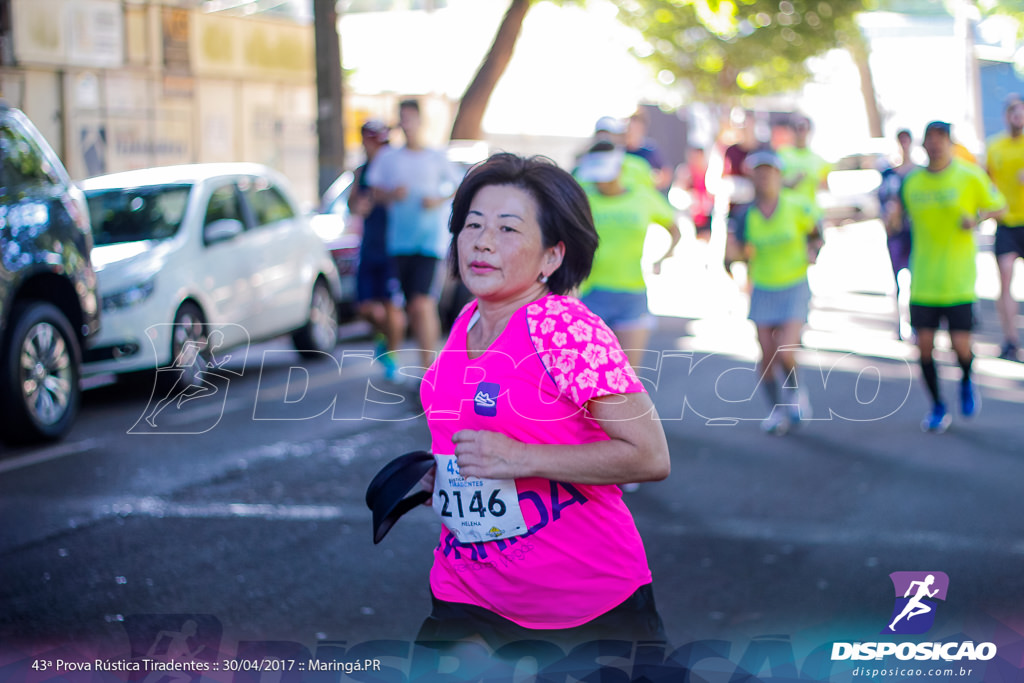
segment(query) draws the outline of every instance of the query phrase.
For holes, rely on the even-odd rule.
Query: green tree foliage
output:
[[[1007,16],[1015,19],[1018,25],[1018,38],[1024,38],[1024,0],[977,0],[976,4],[980,9],[982,16],[1001,15]]]
[[[618,0],[619,18],[627,25],[638,29],[651,46],[651,53],[644,56],[660,71],[667,71],[689,86],[695,99],[724,103],[739,101],[746,95],[766,95],[799,88],[810,76],[806,59],[857,41],[861,37],[852,17],[872,0]]]
[[[985,11],[991,11],[999,13],[1006,14],[1020,18],[1024,18],[1024,0],[988,0],[977,3]]]

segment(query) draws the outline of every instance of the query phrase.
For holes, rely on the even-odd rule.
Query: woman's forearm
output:
[[[495,479],[537,477],[583,484],[609,484],[659,480],[668,477],[670,470],[670,459],[666,438],[656,411],[646,393],[591,400],[588,405],[592,416],[599,421],[610,439],[582,444],[527,444],[496,432],[481,430],[461,430],[453,436],[454,451],[461,475]]]
[[[604,441],[575,445],[522,444],[524,475],[582,484],[612,484],[661,480],[667,478],[671,469],[667,445],[663,449],[651,444],[644,447],[617,439]]]

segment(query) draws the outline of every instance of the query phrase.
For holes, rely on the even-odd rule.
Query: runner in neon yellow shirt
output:
[[[797,191],[814,207],[820,217],[821,213],[817,198],[817,192],[826,186],[831,165],[808,147],[808,140],[811,129],[811,122],[806,116],[796,115],[789,123],[794,136],[794,145],[780,148],[778,153],[782,162],[783,180],[784,186]]]
[[[1012,280],[1016,260],[1024,256],[1024,103],[1018,95],[1014,94],[1007,98],[1005,111],[1007,130],[993,138],[989,143],[987,153],[987,169],[993,181],[1006,198],[1008,210],[997,225],[994,248],[1001,284],[997,307],[1004,336],[1000,357],[1007,360],[1018,360],[1019,335],[1016,327],[1017,303],[1012,296]]]
[[[783,187],[780,158],[772,151],[758,151],[748,157],[755,193],[755,199],[739,217],[729,250],[735,257],[747,259],[752,286],[749,317],[755,323],[761,351],[761,383],[771,402],[771,411],[761,426],[768,433],[780,435],[811,415],[809,400],[803,388],[783,390],[781,381],[796,377],[797,366],[795,349],[799,347],[802,330],[806,322],[810,298],[807,270],[821,245],[817,213],[804,196]]]
[[[651,164],[645,157],[627,152],[621,161],[620,180],[622,185],[627,188],[651,187],[656,190],[655,171]],[[627,122],[610,116],[602,116],[595,125],[594,143],[607,142],[620,149],[625,150],[626,140]],[[580,177],[579,172],[579,165],[573,171],[573,176],[582,184],[592,182]],[[579,161],[582,162],[582,156]]]
[[[600,141],[582,158],[576,177],[584,182],[600,241],[589,276],[581,287],[582,301],[611,327],[634,366],[640,362],[649,337],[653,321],[647,307],[647,291],[641,260],[648,227],[655,223],[669,231],[671,242],[668,250],[653,266],[653,273],[659,275],[662,261],[672,255],[681,235],[676,223],[675,210],[651,184],[627,185],[624,176],[624,159],[631,157],[608,141]]]
[[[590,274],[584,284],[584,293],[595,288],[645,295],[647,289],[641,263],[645,238],[648,226],[654,224],[663,226],[671,233],[675,223],[675,210],[661,194],[648,188],[627,188],[619,194],[604,194],[598,185],[587,185],[587,194],[600,238],[600,242]]]
[[[794,191],[782,189],[779,193],[776,204],[769,215],[765,215],[756,203],[749,207],[736,236],[746,245],[750,281],[755,288],[777,291],[796,286],[805,281],[810,262],[808,255],[808,238],[817,232],[817,218],[813,208],[804,197]]]
[[[928,166],[912,171],[905,179],[901,191],[902,207],[909,215],[912,234],[910,311],[911,323],[916,333],[923,378],[933,402],[932,409],[922,422],[922,430],[941,433],[948,428],[951,418],[941,397],[933,354],[935,333],[944,319],[963,374],[960,388],[961,412],[964,417],[972,417],[977,411],[977,397],[971,378],[973,355],[971,344],[976,274],[976,247],[974,231],[980,221],[1000,216],[1005,210],[1005,199],[978,166],[953,158],[950,124],[936,121],[927,125],[923,145],[929,157]],[[891,221],[902,220],[902,212],[896,211],[889,215]]]

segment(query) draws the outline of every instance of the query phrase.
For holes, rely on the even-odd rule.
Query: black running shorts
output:
[[[910,304],[910,325],[916,329],[939,329],[943,320],[945,320],[948,331],[971,331],[974,326],[974,307],[973,303],[948,306],[930,306],[915,304]]]
[[[437,299],[440,292],[440,279],[438,275],[440,259],[422,254],[411,254],[409,255],[396,255],[394,260],[400,285],[407,303],[417,296],[425,295]]]
[[[1014,253],[1019,256],[1024,257],[1024,226],[1009,226],[998,223],[995,235],[994,246],[994,253],[998,257],[1008,253]]]
[[[469,604],[444,601],[432,596],[433,608],[431,614],[424,622],[417,637],[417,643],[431,643],[440,650],[444,645],[479,636],[492,648],[499,649],[512,643],[533,642],[539,640],[560,644],[570,650],[581,643],[612,639],[666,643],[667,639],[664,625],[655,605],[651,583],[639,588],[620,605],[584,624],[573,628],[537,630],[526,628],[482,607]]]

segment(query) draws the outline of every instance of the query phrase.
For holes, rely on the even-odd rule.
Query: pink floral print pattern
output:
[[[528,306],[526,313],[532,342],[549,374],[561,392],[568,395],[576,404],[582,406],[589,400],[601,396],[645,391],[614,335],[604,322],[577,299],[565,296],[551,295]]]

